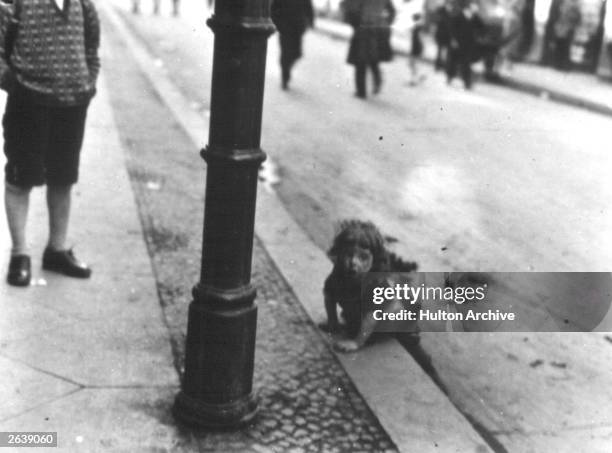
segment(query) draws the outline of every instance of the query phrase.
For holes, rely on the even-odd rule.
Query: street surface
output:
[[[443,76],[422,65],[428,79],[420,86],[410,88],[407,62],[401,57],[384,66],[384,92],[365,101],[353,97],[353,69],[345,63],[348,43],[311,32],[306,35],[303,58],[295,67],[289,92],[281,91],[277,36],[270,38],[262,137],[262,146],[270,158],[261,181],[277,191],[288,210],[321,249],[328,248],[337,220],[352,217],[372,220],[389,236],[395,238],[394,251],[419,263],[422,271],[608,271],[612,256],[611,174],[612,164],[606,134],[612,124],[609,118],[490,85],[477,84],[472,92],[463,91],[459,81],[448,87]],[[556,451],[608,451],[612,443],[612,337],[604,334],[463,334],[423,333],[423,343],[448,388],[451,399],[497,451],[527,452]],[[143,2],[140,16],[130,16],[127,5],[115,2],[176,86],[202,116],[204,129],[208,117],[213,34],[203,25],[207,13],[203,2],[183,1],[181,18],[172,18],[163,4],[161,17],[150,16],[151,6]]]
[[[382,94],[365,102],[353,97],[353,68],[345,63],[347,44],[312,32],[306,35],[303,58],[295,68],[290,92],[280,91],[277,36],[270,37],[262,145],[281,175],[277,189],[291,211],[321,248],[327,247],[336,220],[348,217],[370,218],[387,234],[398,239],[397,251],[419,262],[422,270],[553,271],[607,271],[612,253],[610,234],[612,218],[607,205],[612,196],[609,174],[612,162],[603,133],[610,124],[610,119],[492,86],[477,83],[474,92],[464,92],[458,79],[448,88],[441,74],[433,74],[426,65],[428,80],[418,88],[408,87],[409,70],[403,56],[383,67],[385,82]],[[197,109],[207,112],[210,89],[211,33],[203,23],[207,15],[184,1],[181,27],[171,27],[172,18],[142,16],[140,23],[148,28],[148,43]]]

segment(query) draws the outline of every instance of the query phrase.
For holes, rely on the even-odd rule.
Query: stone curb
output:
[[[338,354],[338,359],[362,396],[368,404],[384,429],[401,452],[452,452],[471,451],[488,452],[492,451],[481,437],[396,340],[391,340],[354,354]],[[312,243],[287,212],[273,189],[259,184],[256,233],[281,274],[314,323],[323,321],[323,306],[321,292],[322,283],[330,265],[326,255]],[[169,107],[194,143],[202,144],[203,136],[201,116],[190,108],[187,102],[170,82],[161,68],[156,68],[144,44],[131,36],[124,21],[111,5],[102,5],[103,9],[126,43],[160,97]]]

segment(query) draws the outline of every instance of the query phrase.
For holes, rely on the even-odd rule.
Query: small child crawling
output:
[[[346,337],[335,342],[334,347],[343,352],[354,351],[364,346],[376,331],[377,322],[368,309],[362,309],[362,283],[369,272],[387,273],[367,281],[377,286],[393,286],[398,278],[406,278],[404,274],[418,269],[415,262],[405,262],[387,249],[382,234],[372,223],[355,220],[347,220],[341,223],[328,255],[334,264],[333,269],[324,283],[324,299],[328,321],[320,325],[323,330],[334,333],[341,332]],[[391,302],[380,309],[393,310],[399,308]],[[338,317],[337,306],[341,308],[341,323]],[[414,321],[412,329],[415,333],[419,330]],[[411,327],[406,326],[405,331],[410,331]],[[414,309],[419,309],[415,304]]]
[[[355,220],[347,220],[342,222],[328,254],[334,265],[324,284],[324,300],[328,320],[318,326],[324,331],[343,334],[343,338],[335,341],[334,348],[342,352],[356,351],[366,345],[374,336],[384,334],[384,329],[378,329],[377,322],[372,315],[373,308],[383,308],[387,311],[395,311],[406,308],[416,311],[420,311],[420,303],[405,307],[400,301],[390,301],[384,305],[372,306],[365,310],[361,308],[362,283],[370,272],[386,273],[367,279],[368,285],[393,287],[398,283],[402,284],[407,283],[415,285],[414,279],[417,266],[416,262],[406,262],[387,249],[382,234],[372,223]],[[444,393],[449,393],[433,365],[431,358],[420,344],[418,321],[406,321],[400,332],[395,332],[394,336]],[[337,311],[339,305],[343,323],[340,322]]]

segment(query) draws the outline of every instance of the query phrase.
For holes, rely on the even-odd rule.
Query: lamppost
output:
[[[205,427],[233,427],[247,422],[256,414],[257,402],[252,390],[256,329],[257,308],[254,302],[256,291],[250,282],[258,169],[266,157],[260,146],[267,39],[275,30],[270,18],[270,0],[217,0],[214,15],[206,22],[215,34],[213,66],[209,144],[201,153],[207,164],[206,194],[200,281],[193,290],[193,300],[189,306],[185,367],[181,390],[175,400],[174,415],[187,424]]]

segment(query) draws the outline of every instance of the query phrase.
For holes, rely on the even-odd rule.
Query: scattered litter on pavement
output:
[[[550,362],[551,366],[558,368],[567,368],[567,364],[562,362],[556,362],[552,361],[554,362]]]
[[[266,161],[264,161],[260,168],[258,177],[261,182],[263,186],[268,192],[272,192],[274,186],[281,182],[279,177],[276,165],[268,158]]]
[[[164,65],[163,61],[160,59],[155,59],[154,62],[155,66],[159,68],[163,67]]]
[[[611,343],[612,343],[612,336],[607,336],[609,335],[605,336],[605,340],[606,340]]]
[[[47,282],[46,279],[42,278],[40,278],[32,280],[31,285],[32,286],[47,286]]]
[[[161,184],[157,182],[153,181],[148,181],[146,184],[147,189],[152,190],[160,190],[161,186]]]
[[[191,109],[197,112],[205,112],[208,117],[210,113],[209,111],[203,103],[195,101],[194,101],[190,103],[190,105]]]
[[[539,359],[538,359],[528,364],[533,368],[535,368],[543,364],[544,363],[543,360]]]

